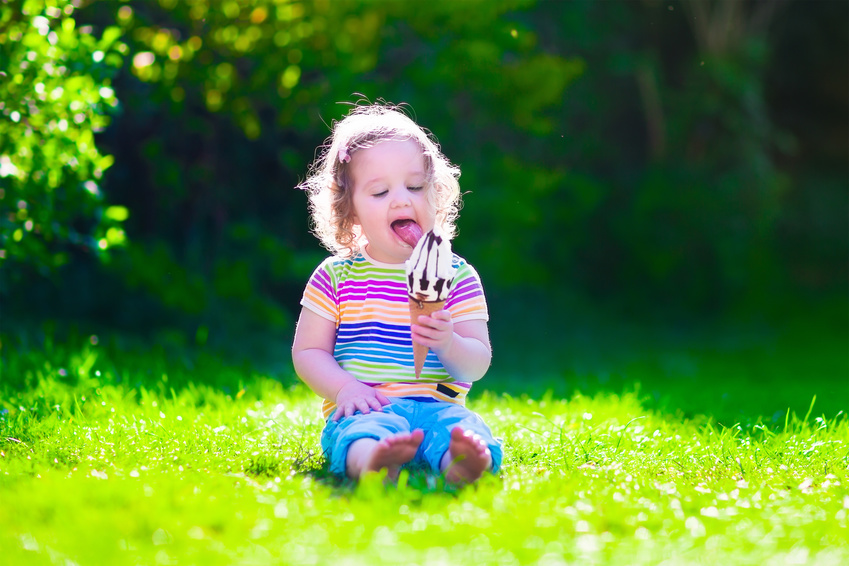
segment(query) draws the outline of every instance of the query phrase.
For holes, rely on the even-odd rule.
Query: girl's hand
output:
[[[417,343],[428,347],[433,351],[441,358],[444,353],[450,351],[454,338],[454,326],[450,312],[446,310],[435,311],[431,316],[420,315],[418,318],[418,324],[411,325],[411,332],[413,341]]]
[[[343,385],[336,395],[335,402],[337,407],[332,420],[337,421],[341,418],[351,416],[357,411],[367,415],[371,410],[380,411],[384,405],[390,404],[389,399],[385,396],[373,388],[357,380],[353,380]]]

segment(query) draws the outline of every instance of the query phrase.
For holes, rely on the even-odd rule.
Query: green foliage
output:
[[[810,400],[800,411],[787,411],[777,423],[749,412],[745,423],[722,426],[704,414],[686,416],[672,408],[659,410],[630,387],[621,391],[553,396],[473,394],[472,405],[505,441],[505,461],[500,477],[486,477],[474,488],[447,491],[437,476],[404,471],[397,485],[384,486],[378,474],[355,485],[329,479],[317,446],[321,427],[316,396],[284,375],[284,386],[269,376],[208,356],[167,355],[160,347],[136,351],[93,340],[81,346],[46,341],[23,344],[18,338],[5,336],[1,370],[15,380],[0,382],[0,547],[11,563],[60,564],[106,562],[113,564],[202,562],[209,565],[257,562],[383,564],[432,563],[538,563],[657,564],[674,556],[680,564],[725,564],[812,563],[837,566],[848,560],[847,538],[849,505],[847,445],[849,426],[845,413],[821,414]],[[748,399],[771,400],[781,391],[749,388]],[[798,381],[790,371],[780,378]]]
[[[119,24],[130,51],[114,86],[125,111],[100,138],[119,164],[105,179],[105,192],[132,212],[125,224],[132,244],[112,263],[130,288],[141,289],[170,309],[178,309],[212,327],[259,323],[278,328],[288,325],[303,284],[322,256],[308,230],[306,198],[294,189],[328,131],[327,123],[347,112],[347,106],[334,104],[360,92],[373,99],[408,100],[423,123],[444,139],[470,136],[463,115],[509,138],[501,114],[507,110],[527,133],[552,131],[553,125],[546,110],[556,105],[568,84],[583,71],[580,61],[541,52],[531,32],[512,20],[511,12],[529,8],[527,1],[449,3],[441,1],[418,6],[394,1],[287,3],[266,1],[226,2],[214,10],[205,2],[95,2],[81,12],[81,20],[98,27]],[[470,115],[465,102],[446,109],[439,93],[467,91],[482,99]],[[409,82],[395,80],[402,67],[408,67]],[[492,64],[500,65],[500,73],[491,73]]]
[[[120,312],[123,324],[162,324],[180,317],[189,337],[200,324],[214,335],[264,324],[279,332],[290,326],[304,282],[323,254],[309,232],[305,196],[295,190],[333,122],[361,99],[408,103],[417,120],[436,134],[447,156],[461,166],[465,202],[455,248],[477,266],[489,291],[529,285],[541,293],[562,293],[566,286],[634,310],[713,313],[725,309],[778,310],[801,289],[820,294],[845,288],[847,239],[845,228],[845,144],[816,140],[846,140],[844,121],[827,117],[844,111],[843,96],[818,120],[811,112],[828,93],[846,90],[834,78],[846,44],[845,5],[839,3],[705,2],[610,2],[319,0],[313,2],[136,0],[124,2],[92,1],[78,10],[37,3],[57,35],[66,26],[84,44],[70,54],[99,97],[101,86],[114,89],[123,112],[102,130],[112,99],[84,106],[84,125],[97,134],[95,155],[56,149],[38,182],[11,158],[18,145],[36,146],[23,121],[4,120],[3,154],[4,190],[2,222],[7,257],[32,258],[41,265],[69,262],[59,273],[63,282],[111,282],[86,311],[106,319]],[[58,237],[99,249],[124,239],[130,242],[106,270],[54,246]],[[53,113],[66,112],[73,100],[46,97]],[[4,25],[23,25],[12,6],[4,3]],[[11,291],[35,297],[41,288],[25,281]],[[98,188],[117,208],[107,208],[83,187]],[[27,33],[46,47],[50,38],[25,25]],[[115,165],[100,180],[95,176],[110,161],[100,151],[114,156]],[[3,48],[23,60],[20,44],[4,41]],[[72,149],[70,130],[50,134]],[[64,179],[61,190],[47,190],[49,177]],[[44,72],[46,65],[29,65],[22,77]],[[55,223],[32,219],[46,209]],[[92,46],[98,35],[115,48]],[[112,83],[109,64],[121,64]],[[90,100],[84,86],[77,103]],[[807,72],[801,88],[795,75]]]
[[[127,46],[118,41],[122,31],[114,26],[103,29],[97,38],[90,27],[77,27],[74,15],[78,3],[62,0],[14,0],[4,2],[0,10],[0,184],[0,266],[9,261],[36,267],[45,274],[70,261],[69,250],[76,247],[101,256],[111,247],[123,245],[125,237],[121,224],[128,216],[127,208],[107,205],[101,189],[103,173],[114,163],[112,156],[100,154],[95,142],[95,133],[102,131],[109,122],[107,113],[118,105],[110,79],[121,63]]]
[[[533,146],[533,155],[522,154],[521,165],[529,162],[548,171],[566,170],[590,180],[583,207],[573,205],[579,191],[561,178],[549,194],[533,200],[537,218],[546,228],[522,241],[532,274],[542,248],[552,255],[557,267],[548,269],[548,285],[560,279],[578,278],[591,293],[633,306],[662,304],[700,311],[745,304],[765,308],[788,290],[782,263],[780,221],[793,180],[777,163],[793,149],[793,138],[776,127],[764,90],[769,67],[785,63],[772,60],[770,51],[777,38],[769,35],[766,22],[776,14],[755,3],[717,1],[712,3],[568,3],[553,11],[541,6],[532,15],[542,43],[586,57],[586,72],[569,88],[567,101],[557,109],[562,135]],[[518,197],[509,199],[510,207],[520,206]],[[722,19],[722,13],[735,22],[732,26]],[[543,177],[531,169],[531,179]]]
[[[673,281],[684,284],[692,304],[725,304],[731,295],[742,301],[757,301],[760,296],[773,296],[776,284],[782,284],[778,256],[778,223],[791,179],[777,168],[774,156],[781,154],[780,142],[788,136],[778,131],[769,118],[763,88],[767,46],[762,37],[749,37],[734,46],[730,53],[699,53],[689,62],[684,78],[685,88],[678,90],[662,89],[670,94],[663,100],[666,111],[666,147],[660,148],[637,191],[628,217],[622,218],[617,230],[621,241],[626,242],[635,266],[649,276],[650,283],[661,292],[669,291]]]

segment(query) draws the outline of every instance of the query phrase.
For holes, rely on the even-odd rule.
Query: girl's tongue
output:
[[[411,247],[415,247],[419,240],[423,236],[423,231],[415,221],[408,219],[392,222],[392,228],[397,235],[406,243]]]

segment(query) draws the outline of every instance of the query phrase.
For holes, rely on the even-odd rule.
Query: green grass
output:
[[[832,381],[794,380],[797,356],[783,347],[751,345],[725,351],[690,346],[621,357],[605,375],[598,369],[553,371],[537,385],[502,369],[474,390],[470,403],[505,441],[503,473],[460,491],[446,489],[440,478],[419,472],[403,473],[398,485],[386,487],[377,476],[355,485],[327,477],[317,445],[321,428],[316,397],[287,374],[279,379],[207,354],[167,353],[161,346],[146,352],[102,340],[100,345],[23,341],[8,337],[3,341],[0,393],[0,555],[4,564],[447,564],[847,564],[849,558],[849,422],[843,411],[847,375],[830,376]],[[789,388],[759,387],[752,377],[762,371],[780,372],[773,378]],[[835,344],[825,344],[826,367],[841,369]],[[811,392],[800,405],[799,391]]]

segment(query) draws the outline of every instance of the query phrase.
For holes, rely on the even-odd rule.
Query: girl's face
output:
[[[374,260],[392,264],[403,263],[412,254],[412,247],[403,240],[392,227],[403,221],[415,221],[424,233],[433,228],[436,215],[427,199],[425,184],[427,176],[424,157],[418,144],[411,140],[382,142],[370,148],[359,150],[352,154],[350,170],[353,183],[352,194],[354,217],[354,224],[359,225],[367,241],[366,251]]]

